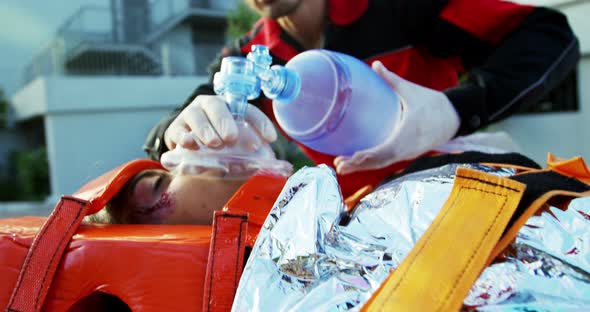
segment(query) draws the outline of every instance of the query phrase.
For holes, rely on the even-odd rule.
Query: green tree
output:
[[[50,193],[49,170],[46,148],[42,146],[36,148],[22,151],[14,150],[10,152],[7,161],[6,168],[0,168],[0,170],[7,170],[3,173],[8,173],[8,177],[2,177],[0,180],[0,201],[11,201],[22,200],[26,201],[33,200],[42,200]],[[7,124],[7,117],[9,106],[9,101],[0,87],[0,129],[6,128]],[[0,142],[1,147],[4,142]]]
[[[228,20],[227,34],[231,39],[235,39],[241,36],[251,29],[254,24],[260,17],[246,5],[243,1],[239,0],[234,1],[239,1],[238,5],[228,13],[227,21]]]
[[[18,151],[13,153],[12,158],[13,163],[16,169],[17,175],[16,180],[20,185],[19,199],[24,200],[43,200],[50,192],[49,168],[46,148],[44,145],[36,148],[24,151]]]

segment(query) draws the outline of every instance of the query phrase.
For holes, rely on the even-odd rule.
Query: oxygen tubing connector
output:
[[[255,73],[253,63],[242,57],[225,57],[222,61],[220,71],[214,74],[214,89],[215,93],[224,96],[226,102],[230,111],[236,120],[244,120],[248,103],[247,101],[258,97],[260,93],[260,82]]]
[[[277,65],[270,67],[272,60],[267,47],[262,45],[253,45],[251,52],[247,55],[247,59],[253,63],[255,72],[260,80],[260,87],[266,97],[282,103],[289,103],[295,99],[299,94],[301,87],[301,80],[298,73],[283,66]]]

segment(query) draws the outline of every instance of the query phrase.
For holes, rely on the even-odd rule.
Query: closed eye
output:
[[[162,183],[164,180],[165,173],[161,173],[156,180],[154,184],[154,185],[153,189],[154,193],[158,193],[157,192],[162,184]]]

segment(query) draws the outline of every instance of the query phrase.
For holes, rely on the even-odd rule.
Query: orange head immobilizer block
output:
[[[133,311],[226,311],[230,309],[243,265],[245,248],[252,245],[261,226],[286,180],[284,177],[262,175],[252,176],[236,193],[221,211],[216,212],[213,225],[129,225],[81,224],[84,216],[97,212],[136,174],[143,170],[163,168],[158,162],[146,160],[134,160],[115,169],[87,184],[72,196],[64,196],[48,218],[28,217],[0,220],[0,306],[9,311],[90,311],[102,309],[115,296]]]

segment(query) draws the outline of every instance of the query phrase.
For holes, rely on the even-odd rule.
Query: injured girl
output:
[[[292,172],[292,166],[289,162],[277,159],[269,144],[256,132],[247,126],[243,126],[236,141],[232,144],[218,149],[210,148],[200,144],[190,149],[178,146],[162,155],[160,169],[143,170],[133,176],[100,212],[88,217],[87,221],[98,223],[139,224],[211,224],[215,210],[220,210],[241,185],[255,173],[268,172],[288,177]]]
[[[95,223],[134,224],[211,224],[214,210],[220,210],[227,201],[245,181],[248,177],[228,177],[220,170],[209,170],[197,175],[186,175],[174,174],[166,170],[158,169],[145,170],[134,176],[110,202],[98,213],[88,217],[87,221]]]
[[[223,159],[224,163],[220,165],[218,153],[215,157],[216,167],[195,169],[194,163],[210,163],[211,158],[203,162],[202,151],[176,150],[163,155],[163,160],[170,161],[172,152],[183,159],[173,166],[162,161],[169,170],[161,169],[153,169],[141,171],[128,181],[124,186],[108,203],[101,211],[86,218],[86,222],[121,224],[211,224],[214,210],[220,210],[240,186],[255,172],[267,171],[284,176],[289,176],[293,168],[288,162],[276,159],[271,152],[264,152],[265,156],[261,158],[260,150],[254,154],[242,153],[240,157]],[[505,133],[498,133],[476,134],[465,137],[459,137],[440,147],[438,153],[446,153],[468,149],[495,153],[506,150],[519,150]],[[226,162],[231,159],[231,165]]]
[[[385,181],[360,201],[351,212],[346,210],[333,169],[322,165],[300,170],[288,180],[262,227],[241,278],[234,302],[233,311],[273,311],[291,308],[295,311],[314,310],[357,310],[379,294],[378,289],[389,285],[387,278],[393,270],[403,270],[405,257],[421,257],[415,250],[429,250],[432,246],[421,244],[421,237],[451,237],[451,231],[430,235],[431,224],[444,224],[438,211],[462,207],[446,200],[455,196],[466,198],[463,205],[471,209],[469,213],[460,215],[458,236],[452,238],[447,245],[436,245],[434,251],[444,248],[445,252],[437,254],[434,269],[423,281],[413,275],[408,280],[425,282],[425,289],[441,289],[451,284],[441,280],[441,287],[429,284],[445,274],[439,274],[439,268],[463,270],[463,259],[471,268],[472,255],[467,249],[484,254],[471,279],[463,281],[464,274],[458,275],[465,290],[453,296],[464,310],[499,310],[510,307],[521,309],[531,308],[586,309],[589,305],[586,294],[590,291],[588,253],[581,242],[588,240],[590,198],[568,201],[578,196],[590,196],[590,171],[579,170],[582,174],[575,173],[571,168],[586,168],[582,162],[548,160],[549,168],[544,170],[530,159],[514,153],[498,154],[467,152],[424,157],[414,161],[405,170]],[[97,221],[113,223],[209,223],[214,210],[220,209],[248,177],[236,178],[214,170],[188,175],[173,173],[163,170],[144,170],[131,178],[100,216],[92,217]],[[486,213],[516,192],[522,198],[510,205],[515,209],[507,218],[504,232],[501,227],[498,233],[500,241],[512,235],[489,264],[484,264],[488,253],[472,233],[488,235],[483,217],[495,216]],[[480,196],[465,192],[485,190]],[[432,257],[427,252],[420,259]]]

